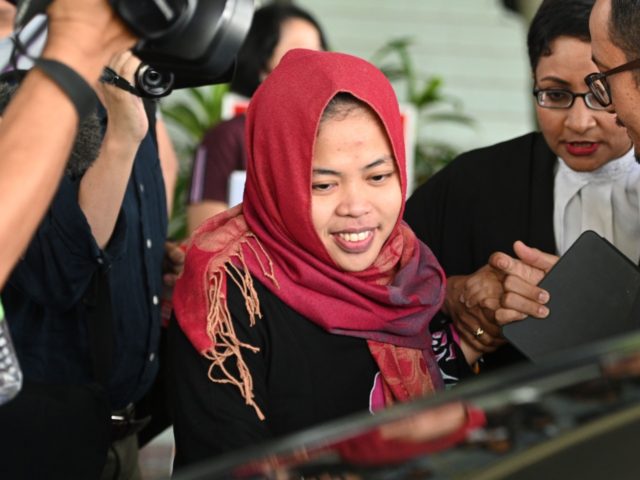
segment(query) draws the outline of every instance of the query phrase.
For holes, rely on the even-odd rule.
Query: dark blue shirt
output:
[[[139,148],[114,232],[106,248],[102,251],[95,242],[88,223],[77,202],[79,181],[64,176],[54,199],[27,250],[11,275],[2,295],[6,316],[26,380],[48,383],[83,383],[94,381],[87,337],[87,314],[82,301],[94,273],[101,268],[107,268],[111,287],[114,344],[108,393],[114,410],[141,399],[150,386],[157,372],[158,364],[157,352],[160,329],[161,266],[167,229],[166,203],[163,179],[156,146],[152,137],[148,133]]]

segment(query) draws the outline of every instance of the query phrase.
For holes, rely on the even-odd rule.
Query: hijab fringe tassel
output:
[[[242,244],[248,246],[260,265],[264,275],[272,281],[279,288],[274,272],[272,261],[256,237],[252,234],[248,234],[246,238],[242,239],[236,251],[230,256],[238,259],[239,267],[231,261],[225,262],[221,268],[209,273],[207,328],[207,334],[212,341],[212,347],[204,352],[204,357],[212,361],[207,375],[211,381],[218,383],[229,383],[238,387],[247,405],[253,407],[259,419],[264,420],[265,416],[254,400],[253,381],[250,371],[243,358],[241,349],[245,348],[256,354],[260,349],[249,344],[239,341],[235,332],[223,289],[227,276],[237,285],[245,300],[245,304],[251,327],[255,325],[256,318],[262,318],[259,300],[249,269],[246,264]],[[230,357],[235,357],[239,375],[236,377],[225,368],[225,362]],[[263,262],[253,243],[258,245],[263,256],[267,261],[267,267]],[[217,368],[222,373],[222,377],[218,377],[213,374]]]

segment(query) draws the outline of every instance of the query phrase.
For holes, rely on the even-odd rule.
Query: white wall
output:
[[[408,36],[415,38],[411,52],[422,75],[440,75],[444,80],[444,92],[462,100],[464,111],[478,121],[475,129],[443,125],[433,126],[427,134],[452,142],[461,150],[487,145],[528,132],[533,128],[530,75],[526,53],[526,26],[521,18],[505,10],[498,0],[296,0],[297,4],[313,13],[323,25],[332,49],[353,54],[370,59],[373,53],[390,39]],[[402,100],[403,92],[398,91]]]

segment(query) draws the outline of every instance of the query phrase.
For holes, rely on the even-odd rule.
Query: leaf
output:
[[[193,99],[195,103],[202,111],[202,112],[206,112],[207,106],[207,100],[204,93],[198,88],[191,88],[187,90],[188,95]]]
[[[426,84],[422,92],[419,94],[415,100],[415,104],[419,109],[429,104],[441,101],[443,97],[440,92],[443,85],[443,81],[441,77],[434,76],[429,79]]]
[[[183,103],[178,103],[162,110],[163,115],[181,130],[189,136],[194,142],[198,142],[202,137],[206,128],[198,117],[190,107]]]
[[[222,100],[229,87],[225,84],[186,89],[187,101],[178,102],[167,106],[162,105],[162,112],[165,119],[188,138],[188,144],[179,149],[180,166],[174,194],[174,206],[169,225],[169,233],[172,238],[180,239],[186,237],[186,209],[188,190],[191,173],[191,161],[193,153],[207,130],[220,121],[221,115]]]

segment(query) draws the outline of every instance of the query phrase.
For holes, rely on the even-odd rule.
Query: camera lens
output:
[[[141,64],[138,69],[135,76],[136,87],[144,96],[153,97],[160,97],[168,95],[171,91],[174,83],[174,76],[172,72],[160,71],[155,69],[146,64]]]

